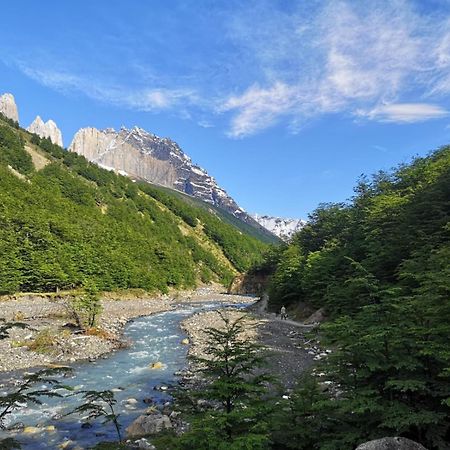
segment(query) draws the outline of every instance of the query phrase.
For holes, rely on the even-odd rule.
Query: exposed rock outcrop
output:
[[[223,209],[240,219],[259,229],[264,229],[240,207],[217,183],[204,169],[194,163],[175,142],[167,138],[161,138],[138,127],[129,130],[123,127],[118,131],[111,128],[103,130],[92,128],[79,129],[68,149],[84,156],[89,160],[101,166],[132,178],[139,179],[171,188],[180,191]]]
[[[9,93],[6,93],[0,96],[0,113],[13,120],[17,122],[19,121],[18,109],[13,95]]]
[[[34,133],[43,138],[50,138],[51,142],[60,146],[63,147],[62,133],[61,132],[53,120],[49,120],[44,123],[40,116],[37,116],[27,129],[29,132]]]
[[[356,450],[426,450],[426,448],[420,444],[406,438],[400,437],[388,437],[370,441],[362,444],[357,447]]]
[[[245,295],[251,294],[252,295],[260,295],[267,289],[269,278],[267,275],[258,273],[254,274],[250,274],[246,273],[246,274],[239,275],[234,278],[230,286],[229,285],[228,293],[232,294]]]

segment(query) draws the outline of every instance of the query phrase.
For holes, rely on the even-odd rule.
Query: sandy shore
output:
[[[127,298],[126,295],[116,299],[110,294],[102,300],[103,309],[96,328],[87,334],[78,332],[71,326],[73,323],[64,306],[64,297],[58,298],[36,295],[0,299],[0,317],[8,321],[19,321],[26,324],[28,328],[12,328],[7,339],[0,340],[0,372],[4,372],[41,366],[48,366],[72,363],[79,360],[91,360],[103,356],[125,344],[121,339],[124,325],[131,319],[174,309],[181,303],[208,302],[240,303],[249,301],[248,297],[223,294],[215,288],[201,288],[191,292],[188,291],[154,298],[142,297]]]

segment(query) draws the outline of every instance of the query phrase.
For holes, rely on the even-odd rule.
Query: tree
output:
[[[206,384],[195,394],[209,402],[205,410],[193,420],[192,429],[179,440],[182,449],[239,449],[244,448],[261,449],[268,448],[269,442],[266,419],[268,412],[267,404],[261,399],[267,389],[267,384],[271,379],[268,375],[257,370],[264,366],[265,358],[260,346],[243,338],[245,315],[233,321],[225,312],[218,312],[224,326],[220,329],[210,328],[206,330],[208,340],[204,357],[194,357],[193,359],[198,366],[198,370],[203,376]]]
[[[94,282],[87,280],[83,283],[84,293],[75,300],[75,309],[81,312],[84,317],[84,322],[87,327],[92,327],[95,325],[97,317],[102,311],[102,307],[98,289]]]

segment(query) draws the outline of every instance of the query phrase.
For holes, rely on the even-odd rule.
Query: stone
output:
[[[49,138],[51,142],[62,147],[63,145],[62,134],[56,124],[53,120],[49,120],[44,123],[40,116],[37,116],[27,129],[30,132],[36,134],[42,138]]]
[[[188,338],[184,338],[181,342],[181,344],[185,345],[189,345],[190,344],[190,340]]]
[[[164,364],[162,362],[158,361],[159,362],[155,362],[150,364],[150,368],[153,370],[163,369],[164,368]]]
[[[37,427],[29,426],[28,426],[23,429],[23,433],[28,434],[34,434],[39,432],[43,430],[42,429]]]
[[[45,431],[50,432],[56,431],[56,427],[54,425],[50,425],[45,427]]]
[[[172,425],[170,420],[168,416],[157,413],[147,415],[142,415],[137,418],[126,430],[127,436],[132,437],[157,434],[165,430],[171,429]]]
[[[138,400],[134,398],[130,398],[126,400],[126,403],[130,404],[134,404],[133,405],[138,403]]]
[[[137,448],[151,450],[156,449],[157,448],[146,439],[144,438],[140,438],[142,439],[136,440],[134,443],[139,447]]]
[[[320,308],[308,317],[304,322],[304,324],[314,324],[323,322],[326,318],[325,314],[325,310],[324,308]]]
[[[370,441],[362,444],[357,447],[356,450],[427,450],[425,447],[418,443],[403,437],[386,437],[379,439]]]
[[[16,103],[13,95],[9,93],[6,93],[0,96],[0,113],[1,113],[8,118],[16,122],[20,121],[19,120],[18,111]]]
[[[58,445],[58,448],[62,449],[66,449],[70,447],[70,446],[74,444],[74,442],[72,440],[68,439]]]

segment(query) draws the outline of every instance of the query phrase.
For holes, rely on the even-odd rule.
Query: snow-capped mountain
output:
[[[244,211],[217,183],[204,169],[194,163],[175,142],[167,138],[161,138],[138,127],[129,130],[123,127],[118,131],[111,128],[103,130],[92,128],[83,128],[78,131],[69,147],[69,151],[77,152],[100,166],[134,178],[165,186],[186,193],[225,210],[247,223],[260,228],[259,224]]]
[[[295,232],[299,231],[306,223],[306,221],[299,219],[295,219],[274,217],[266,215],[253,214],[252,217],[261,225],[275,235],[284,240],[289,240]]]

